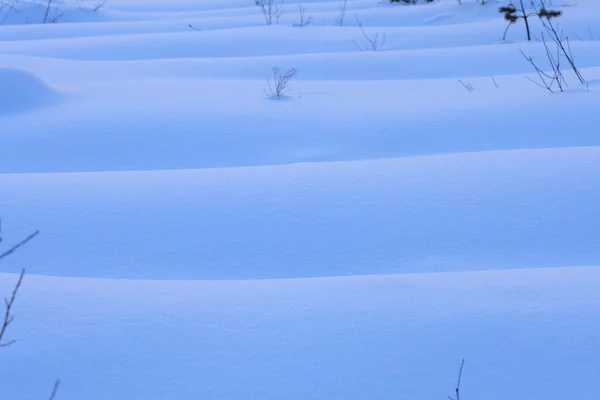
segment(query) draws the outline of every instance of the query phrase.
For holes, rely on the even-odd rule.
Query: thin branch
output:
[[[507,27],[505,29],[502,40],[506,40],[507,33],[509,28],[511,28],[509,27],[515,23],[513,22],[509,22],[507,25]]]
[[[558,12],[547,11],[545,7],[545,0],[540,0],[541,7],[539,11],[534,2],[532,5],[539,16],[542,24],[545,29],[557,46],[562,54],[567,60],[571,68],[581,83],[585,83],[585,79],[577,67],[570,47],[570,42],[568,38],[564,39],[567,44],[566,48],[563,42],[563,35],[561,31],[560,35],[557,29],[550,19],[561,14]]]
[[[14,319],[15,318],[11,315],[11,311],[16,298],[18,292],[21,286],[25,273],[25,269],[23,269],[20,274],[17,283],[14,288],[10,299],[4,298],[5,306],[5,312],[3,321],[2,325],[0,329],[0,347],[6,347],[11,345],[17,341],[13,340],[5,343],[2,342],[7,329]]]
[[[460,79],[458,79],[458,80],[464,88],[470,92],[471,92],[476,88],[471,84],[470,83],[466,84]]]
[[[458,378],[457,383],[457,385],[455,389],[456,395],[456,400],[460,400],[460,387],[462,375],[465,359],[463,358],[460,366]]]
[[[39,233],[39,230],[32,233],[20,242],[18,243],[8,250],[2,253],[0,253],[0,260],[8,256],[14,252],[18,249],[26,244],[31,240],[36,237]]]
[[[336,20],[335,25],[339,26],[343,26],[344,24],[345,13],[347,4],[347,0],[343,0],[342,4],[340,6],[340,14]]]
[[[26,270],[22,269],[17,282],[14,287],[10,298],[4,298],[5,310],[3,320],[0,329],[0,347],[6,347],[12,345],[17,341],[13,339],[7,342],[3,342],[6,332],[8,328],[14,320],[14,317],[11,312],[24,278]],[[1,254],[0,255],[0,260],[9,255],[27,243],[39,234],[39,231],[35,231],[23,240],[12,247],[7,251]],[[61,381],[58,378],[55,382],[53,389],[48,400],[55,400],[56,395]],[[0,219],[0,243],[2,240],[2,225]]]
[[[50,11],[52,3],[52,0],[48,0],[47,3],[44,16],[43,22],[44,24],[48,22]]]
[[[447,396],[448,400],[460,400],[460,387],[462,374],[464,365],[465,359],[462,359],[462,360],[459,371],[457,384],[455,390],[455,395],[456,397],[454,398],[450,396]]]
[[[17,0],[9,0],[0,3],[0,13],[4,13],[3,17],[1,18],[0,23],[4,23],[7,20],[11,13],[15,12],[19,12],[15,6]],[[4,11],[7,10],[6,12]]]
[[[550,52],[547,44],[544,39],[544,45],[546,50],[546,54],[550,63],[551,63],[554,75],[550,75],[539,68],[532,57],[527,55],[521,50],[519,50],[524,57],[533,67],[538,75],[541,82],[537,82],[530,78],[526,77],[529,80],[553,93],[554,93],[552,86],[555,81],[558,85],[561,92],[563,91],[562,83],[564,82],[564,78],[560,70],[560,63],[556,61]]]
[[[53,389],[49,398],[49,400],[54,400],[58,391],[60,384],[60,379],[57,379],[54,384]]]
[[[306,11],[306,8],[301,5],[297,6],[299,7],[300,21],[297,23],[293,23],[294,28],[295,27],[304,27],[308,25],[312,22],[312,17],[309,16],[307,19],[305,15]]]
[[[260,8],[263,14],[265,21],[266,25],[273,25],[273,18],[274,16],[276,25],[283,14],[283,0],[277,3],[278,0],[255,0],[255,4]]]
[[[59,12],[58,11],[58,7],[57,5],[53,5],[54,0],[47,0],[47,2],[44,17],[42,22],[43,24],[50,23],[56,23],[64,14],[65,13]],[[53,13],[50,11],[54,11]]]
[[[356,48],[360,51],[364,51],[364,49],[358,45],[358,43],[354,40],[352,40],[352,41]]]
[[[93,12],[98,12],[105,4],[107,0],[101,0],[92,8]]]
[[[381,49],[385,43],[386,39],[386,33],[384,30],[381,41],[379,39],[379,32],[372,38],[367,34],[362,25],[357,15],[355,13],[355,18],[358,26],[360,29],[369,46],[367,48],[373,51],[377,51]],[[361,47],[354,41],[353,42],[359,50],[364,51],[365,49]]]
[[[542,88],[549,90],[552,93],[554,93],[552,89],[546,85],[543,85],[529,77],[530,76],[526,76],[524,77],[533,83],[541,87]]]
[[[578,40],[583,42],[585,40],[575,32],[572,31],[573,36],[575,36]]]

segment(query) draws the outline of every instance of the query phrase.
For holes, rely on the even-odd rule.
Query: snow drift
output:
[[[0,115],[5,114],[30,110],[56,103],[60,98],[59,93],[41,80],[35,75],[27,71],[21,69],[13,68],[0,67],[0,89],[3,94],[0,98]]]

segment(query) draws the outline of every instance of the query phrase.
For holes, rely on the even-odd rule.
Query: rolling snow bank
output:
[[[199,399],[290,400],[442,399],[453,394],[460,360],[466,358],[461,389],[463,398],[499,400],[564,399],[594,399],[600,391],[597,357],[600,347],[597,335],[600,321],[600,268],[572,268],[310,279],[201,282],[81,279],[26,276],[9,337],[19,339],[12,347],[2,349],[0,391],[3,399],[46,399],[55,378],[61,377],[60,400],[195,400]],[[17,276],[0,273],[0,291],[7,292]],[[36,250],[38,244],[31,243],[30,251]]]
[[[600,147],[488,152],[335,163],[311,163],[276,166],[188,170],[41,174],[0,174],[1,204],[5,232],[15,240],[36,228],[42,231],[34,252],[23,251],[13,257],[10,265],[28,265],[34,273],[79,277],[170,279],[246,279],[443,271],[600,264],[597,202],[600,197]]]
[[[27,71],[21,69],[13,68],[0,67],[0,89],[2,93],[0,97],[0,115],[18,112],[27,111],[52,104],[58,101],[60,97],[58,92],[46,84],[35,75]]]

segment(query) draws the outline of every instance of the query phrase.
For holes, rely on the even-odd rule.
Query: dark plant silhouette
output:
[[[523,0],[519,0],[519,4],[520,8],[517,8],[512,2],[505,6],[499,8],[498,11],[504,15],[504,19],[509,22],[504,32],[503,39],[505,41],[507,33],[511,25],[516,24],[519,19],[523,19],[524,23],[528,42],[531,41],[531,34],[529,17],[536,16],[549,20],[562,15],[562,11],[552,10],[547,10],[542,1],[542,7],[538,10],[532,0],[531,5],[531,11],[528,11],[525,6]]]

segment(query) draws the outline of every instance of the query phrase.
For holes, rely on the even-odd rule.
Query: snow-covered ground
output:
[[[37,228],[43,233],[1,263],[0,293],[8,295],[21,267],[28,269],[7,337],[18,342],[0,350],[0,399],[46,399],[56,377],[63,379],[57,400],[200,399],[279,400],[444,399],[453,394],[461,358],[466,358],[461,397],[475,399],[595,399],[600,391],[600,266],[600,5],[594,0],[553,1],[564,14],[557,20],[588,83],[582,85],[562,62],[569,88],[554,95],[525,79],[537,76],[519,49],[547,68],[539,21],[532,20],[533,41],[528,43],[520,20],[501,41],[506,24],[497,10],[505,1],[439,1],[411,6],[375,0],[348,0],[343,24],[339,24],[341,0],[286,0],[279,23],[268,26],[253,0],[109,0],[95,12],[96,0],[64,0],[46,14],[42,2],[21,0],[12,8],[0,8],[0,209],[4,250]],[[272,67],[298,69],[286,97],[276,101],[265,93]],[[370,38],[386,39],[379,51],[359,51],[368,44],[356,19]],[[299,28],[301,5],[312,23]],[[44,18],[57,19],[57,23],[39,24]]]

